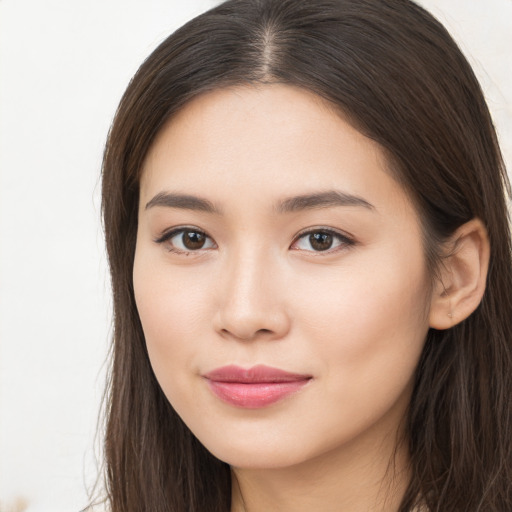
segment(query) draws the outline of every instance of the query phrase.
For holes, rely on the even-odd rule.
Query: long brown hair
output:
[[[411,403],[406,420],[412,477],[399,510],[405,512],[421,501],[433,512],[503,512],[512,510],[512,266],[507,204],[510,188],[491,119],[478,82],[463,55],[442,25],[415,3],[405,0],[229,0],[187,23],[163,42],[139,68],[122,99],[107,140],[103,168],[103,216],[112,281],[114,316],[112,364],[107,395],[105,444],[107,495],[112,512],[228,512],[230,505],[230,469],[206,450],[183,423],[162,393],[151,368],[134,299],[132,273],[137,226],[138,187],[142,163],[157,133],[171,116],[198,94],[230,85],[276,82],[291,84],[310,90],[331,102],[363,133],[379,143],[388,156],[397,179],[410,192],[424,227],[426,257],[434,276],[442,242],[462,224],[478,216],[490,234],[491,258],[486,291],[482,303],[469,318],[446,332],[430,329],[419,364]]]

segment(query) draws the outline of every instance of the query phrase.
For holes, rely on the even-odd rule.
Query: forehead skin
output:
[[[347,121],[346,117],[331,103],[306,90],[292,86],[279,84],[267,84],[224,88],[203,94],[186,104],[164,127],[157,136],[147,155],[142,169],[141,184],[142,196],[147,196],[148,181],[159,157],[167,158],[168,167],[177,173],[185,157],[186,165],[193,163],[195,154],[202,171],[202,179],[216,180],[218,175],[216,166],[219,158],[225,158],[227,162],[234,161],[235,152],[243,151],[244,157],[243,165],[239,166],[240,174],[251,174],[256,181],[263,171],[267,169],[278,177],[281,159],[295,160],[297,183],[305,178],[300,173],[301,169],[310,165],[321,165],[319,150],[323,152],[322,157],[334,156],[331,149],[344,145],[340,137],[339,120]],[[391,175],[387,159],[382,148],[353,128],[353,132],[364,146],[365,157],[379,163],[379,167]],[[269,170],[267,161],[275,155],[275,165]],[[297,153],[297,137],[302,138],[300,148],[305,150]],[[274,114],[278,106],[280,110],[280,118],[277,122]],[[301,121],[304,117],[308,119],[310,125],[306,128]],[[340,165],[349,164],[346,152]],[[284,145],[285,139],[289,139],[290,146]],[[232,139],[236,131],[236,145]],[[265,156],[264,166],[261,157]],[[212,131],[217,136],[211,137]],[[229,96],[229,102],[224,101]],[[279,131],[279,137],[274,136]]]

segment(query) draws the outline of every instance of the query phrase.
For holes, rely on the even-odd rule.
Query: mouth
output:
[[[260,365],[247,369],[231,365],[216,369],[204,375],[211,391],[224,402],[238,407],[252,409],[262,408],[277,402],[299,391],[311,381],[312,375],[292,373],[276,368]]]

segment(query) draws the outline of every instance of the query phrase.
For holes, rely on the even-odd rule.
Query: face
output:
[[[133,276],[136,300],[154,372],[167,398],[190,429],[214,455],[236,467],[284,467],[300,463],[362,443],[377,443],[397,429],[409,401],[412,379],[428,329],[429,284],[418,217],[406,193],[387,170],[384,156],[378,145],[355,130],[317,96],[294,87],[278,84],[221,89],[193,100],[163,129],[146,158],[141,181],[139,223]]]

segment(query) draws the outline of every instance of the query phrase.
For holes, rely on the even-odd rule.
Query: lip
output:
[[[219,398],[225,402],[238,407],[252,409],[262,408],[277,402],[302,389],[312,379],[311,375],[292,373],[276,368],[260,365],[247,369],[233,365],[218,368],[204,375],[211,391]]]

